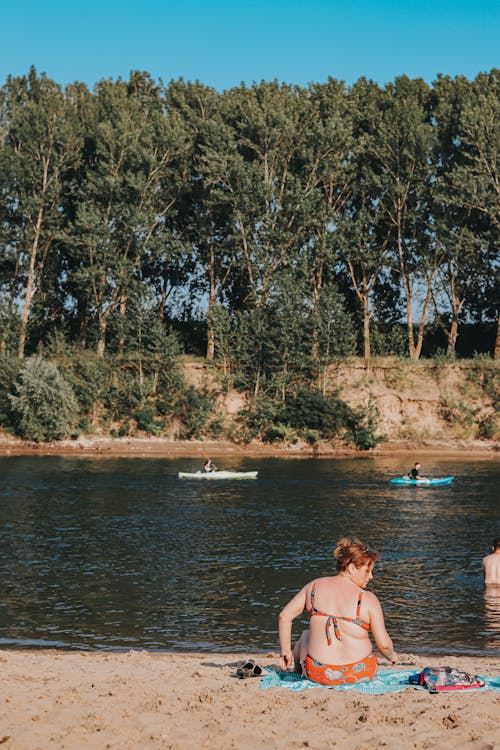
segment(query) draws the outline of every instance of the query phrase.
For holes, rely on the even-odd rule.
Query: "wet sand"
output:
[[[202,459],[207,456],[230,456],[246,458],[273,457],[285,458],[338,457],[369,457],[403,455],[420,456],[433,455],[479,458],[496,460],[500,459],[500,444],[490,441],[451,442],[433,443],[417,443],[410,441],[403,443],[384,442],[379,444],[373,450],[363,451],[347,446],[334,446],[327,444],[322,444],[313,448],[302,441],[292,444],[265,444],[255,441],[249,444],[241,445],[226,441],[173,441],[162,438],[149,437],[139,438],[80,437],[76,440],[64,440],[49,444],[39,444],[21,440],[5,434],[0,434],[0,455],[60,455],[65,456],[92,455],[122,457],[132,456],[141,457],[156,457],[174,458],[181,457]]]

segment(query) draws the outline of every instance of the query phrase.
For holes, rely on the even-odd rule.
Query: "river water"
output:
[[[176,472],[197,470],[201,462],[189,459],[15,456],[0,458],[0,647],[47,647],[116,650],[137,649],[220,652],[277,650],[277,617],[281,608],[308,580],[334,572],[332,551],[338,537],[355,533],[382,555],[369,588],[380,598],[397,651],[427,654],[500,655],[500,591],[484,592],[480,563],[494,538],[500,536],[498,488],[499,464],[494,460],[426,459],[421,471],[433,476],[457,475],[452,486],[398,487],[388,481],[410,469],[403,458],[269,459],[217,459],[224,468],[260,471],[257,480],[221,481],[179,480]],[[298,635],[306,619],[296,621],[293,632]]]

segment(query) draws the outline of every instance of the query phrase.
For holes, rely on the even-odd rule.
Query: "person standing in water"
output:
[[[305,585],[299,593],[284,607],[279,616],[280,662],[282,669],[294,668],[310,680],[326,685],[339,685],[371,680],[377,675],[378,664],[369,635],[370,630],[381,654],[393,664],[397,662],[398,657],[385,627],[382,608],[378,599],[373,593],[364,591],[373,576],[372,572],[379,555],[359,540],[340,539],[334,552],[338,575],[319,578]],[[309,613],[310,621],[309,629],[305,630],[292,651],[291,640],[292,621],[305,610]]]
[[[492,545],[492,552],[483,558],[482,565],[485,585],[500,585],[500,540],[495,540]]]

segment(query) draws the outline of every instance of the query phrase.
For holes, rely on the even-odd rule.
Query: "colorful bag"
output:
[[[441,666],[439,667],[426,667],[419,673],[409,677],[409,684],[425,686],[432,693],[468,689],[477,689],[485,686],[485,682],[477,675],[472,675],[468,673],[449,666]]]

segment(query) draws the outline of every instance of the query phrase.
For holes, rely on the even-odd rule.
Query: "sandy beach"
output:
[[[297,693],[283,688],[260,689],[258,678],[239,680],[234,673],[239,662],[250,655],[265,667],[279,664],[277,654],[180,654],[131,651],[125,653],[0,650],[2,677],[0,719],[0,744],[7,750],[45,750],[49,748],[73,750],[138,750],[202,748],[217,750],[265,748],[276,749],[297,748],[366,750],[370,748],[469,748],[491,750],[500,746],[500,693],[493,691],[432,694],[410,688],[397,694],[373,695],[320,688]],[[445,656],[426,658],[402,655],[398,667],[417,671],[429,664],[447,664],[488,676],[500,674],[500,664],[498,659]]]

